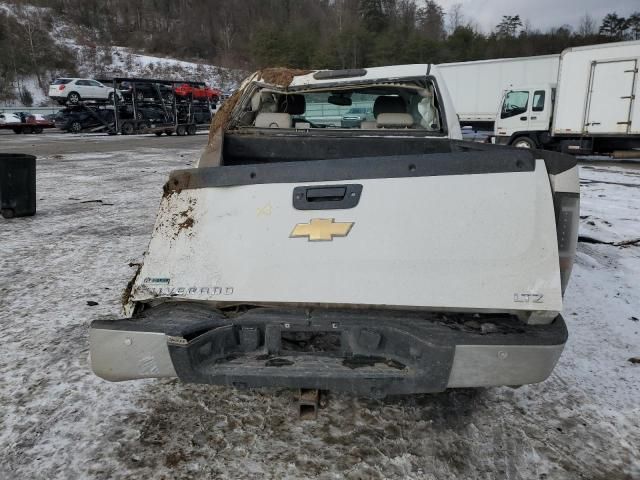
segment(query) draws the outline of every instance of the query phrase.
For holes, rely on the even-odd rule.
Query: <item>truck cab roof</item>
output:
[[[374,131],[378,134],[397,134],[398,130],[408,135],[446,136],[450,138],[461,138],[459,126],[452,103],[436,69],[427,64],[408,65],[342,70],[298,70],[282,68],[271,68],[258,71],[245,80],[225,113],[228,117],[218,116],[214,124],[228,132],[234,130],[252,128],[273,128],[305,131],[312,134],[322,134],[319,130],[354,129]],[[373,112],[374,118],[356,122],[340,122],[351,108],[360,108]]]
[[[336,70],[315,70],[305,74],[295,76],[289,85],[290,87],[329,86],[345,84],[352,85],[362,83],[370,83],[378,81],[386,82],[403,81],[419,78],[425,78],[429,73],[431,65],[427,64],[409,64],[407,65],[402,65],[379,67],[371,67],[358,69]]]

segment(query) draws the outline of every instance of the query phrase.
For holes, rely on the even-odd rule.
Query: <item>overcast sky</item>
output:
[[[447,13],[452,5],[459,3],[463,5],[464,22],[473,22],[485,33],[493,29],[503,15],[512,15],[519,14],[523,21],[529,20],[533,28],[543,30],[564,24],[577,26],[579,20],[585,13],[589,13],[599,25],[601,20],[607,13],[614,12],[621,16],[626,16],[635,11],[640,11],[640,1],[636,0],[437,0]]]

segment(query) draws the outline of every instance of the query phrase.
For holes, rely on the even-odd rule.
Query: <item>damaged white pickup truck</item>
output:
[[[547,379],[562,352],[568,334],[561,313],[563,293],[570,275],[577,239],[579,188],[575,158],[556,153],[463,142],[453,105],[437,68],[426,64],[338,71],[298,71],[266,68],[247,79],[215,116],[207,148],[197,168],[171,172],[143,264],[125,294],[126,319],[92,322],[90,334],[92,368],[98,376],[114,381],[153,377],[176,377],[189,382],[251,387],[274,386],[345,391],[368,396],[442,391],[446,388],[527,384]]]

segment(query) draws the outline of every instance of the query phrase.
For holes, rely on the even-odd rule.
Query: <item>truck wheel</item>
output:
[[[22,128],[20,127],[15,127],[12,129],[15,134],[21,134],[22,132]]]
[[[80,133],[82,129],[82,125],[80,122],[76,121],[74,121],[70,126],[70,132],[75,133]]]
[[[133,134],[135,129],[133,124],[129,122],[125,122],[121,127],[121,133],[124,135],[129,135]]]
[[[29,134],[33,133],[33,127],[29,126],[25,126],[24,128],[23,126],[22,132],[25,134]]]
[[[37,134],[41,134],[43,131],[43,127],[38,126],[33,128],[33,133]]]
[[[173,134],[175,132],[172,130],[165,130],[165,132],[164,133],[169,136]]]
[[[176,129],[176,134],[179,136],[184,136],[186,133],[186,129],[184,125],[179,125]]]
[[[3,209],[0,211],[0,215],[5,218],[7,219],[14,218],[15,214],[14,210],[12,209],[10,209],[6,208],[8,209]]]
[[[157,137],[158,135],[158,137],[162,135],[162,132],[161,131],[158,131],[154,132]]]
[[[517,148],[535,149],[537,146],[536,144],[531,138],[527,137],[519,137],[515,139],[514,140],[511,145]]]
[[[195,135],[197,130],[197,126],[192,124],[187,127],[187,134],[190,135]]]
[[[73,105],[77,105],[81,100],[81,99],[80,95],[76,92],[71,92],[67,97],[67,103]]]

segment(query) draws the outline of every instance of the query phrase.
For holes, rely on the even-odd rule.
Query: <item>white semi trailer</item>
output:
[[[504,92],[495,123],[495,143],[528,148],[544,148],[576,154],[609,153],[615,150],[628,150],[640,147],[640,80],[638,76],[640,61],[640,40],[565,49],[561,54],[557,78],[550,82],[537,82],[532,79],[512,86]]]
[[[461,126],[472,126],[482,129],[493,130],[495,119],[504,91],[515,85],[538,83],[552,83],[556,81],[560,55],[545,55],[531,57],[498,59],[440,64],[438,68],[447,85],[455,107]]]

